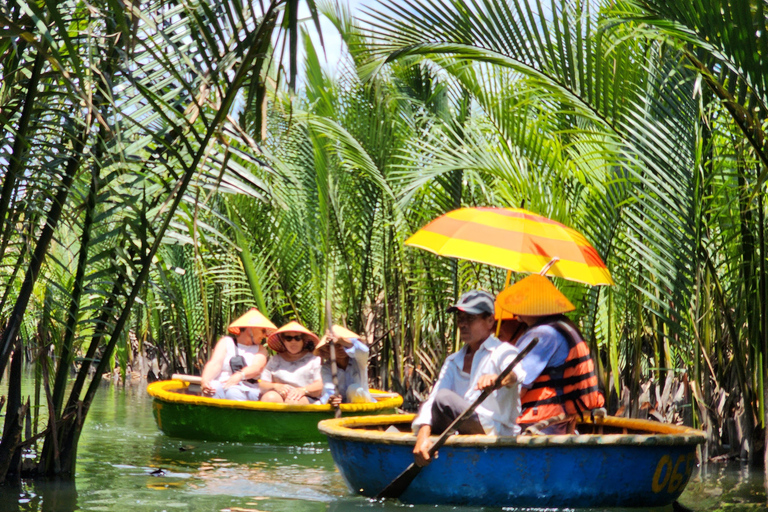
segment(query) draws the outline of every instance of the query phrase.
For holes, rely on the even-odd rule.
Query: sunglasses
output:
[[[283,341],[300,341],[302,340],[302,336],[301,335],[293,336],[286,335],[282,336]]]

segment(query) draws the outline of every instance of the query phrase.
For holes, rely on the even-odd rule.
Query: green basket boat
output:
[[[335,417],[332,405],[289,405],[250,401],[239,401],[202,397],[189,383],[178,380],[168,380],[148,384],[147,391],[153,398],[153,412],[159,429],[166,435],[188,439],[279,444],[301,444],[326,441],[326,437],[317,430],[318,421]],[[370,389],[377,403],[341,404],[342,416],[394,414],[403,401],[400,395]]]

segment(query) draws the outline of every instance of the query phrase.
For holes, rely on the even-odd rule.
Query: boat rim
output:
[[[190,405],[200,405],[219,408],[262,411],[297,412],[309,412],[326,413],[334,410],[330,404],[290,405],[255,401],[242,401],[222,399],[183,394],[177,391],[188,388],[189,383],[176,380],[165,380],[152,383],[147,386],[147,393],[158,401]],[[402,396],[371,389],[371,394],[375,397],[379,396],[377,402],[363,403],[345,403],[340,406],[341,411],[345,413],[365,413],[397,408],[401,406],[403,401]]]
[[[490,435],[455,435],[448,438],[445,445],[457,447],[521,446],[532,447],[611,445],[663,446],[678,445],[695,445],[703,443],[706,439],[706,435],[703,431],[689,427],[666,424],[647,420],[615,417],[608,416],[603,418],[584,418],[581,424],[591,424],[638,430],[648,430],[650,434],[609,434],[541,435],[498,436]],[[349,417],[322,420],[318,425],[319,430],[330,438],[359,442],[396,445],[414,445],[416,437],[412,432],[388,432],[377,430],[364,430],[360,427],[378,427],[396,423],[412,422],[416,414],[396,414],[359,417]]]

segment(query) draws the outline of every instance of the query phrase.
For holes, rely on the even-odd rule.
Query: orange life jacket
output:
[[[567,341],[569,348],[568,356],[563,364],[555,367],[546,368],[527,391],[521,400],[522,410],[517,420],[517,424],[532,424],[560,414],[564,412],[568,415],[581,414],[586,411],[604,406],[604,398],[598,387],[598,383],[589,349],[575,328],[561,320],[553,320],[538,325],[548,325],[556,329]]]

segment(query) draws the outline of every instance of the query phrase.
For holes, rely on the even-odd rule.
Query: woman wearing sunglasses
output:
[[[297,322],[293,321],[283,326],[267,338],[268,346],[276,352],[270,359],[261,375],[259,384],[262,392],[261,401],[267,402],[293,404],[309,404],[316,403],[322,392],[321,361],[319,357],[315,356],[312,352],[319,338],[313,333]]]

